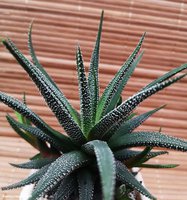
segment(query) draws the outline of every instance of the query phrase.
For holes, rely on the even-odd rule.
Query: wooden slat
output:
[[[84,55],[85,66],[88,72],[90,57],[97,31],[101,9],[105,10],[100,62],[100,77],[99,75],[101,93],[117,71],[133,50],[142,34],[146,31],[147,33],[143,48],[145,51],[142,61],[137,68],[133,76],[123,92],[123,101],[153,80],[175,67],[179,66],[187,61],[187,1],[181,0],[173,1],[154,0],[150,2],[149,0],[128,1],[120,0],[115,1],[111,0],[89,0],[85,1],[67,0],[34,0],[30,1],[22,0],[0,0],[0,37],[11,37],[18,47],[29,57],[27,47],[27,33],[29,24],[34,18],[33,37],[33,41],[39,60],[61,89],[76,109],[79,110],[79,103],[77,81],[77,75],[75,69],[75,48],[78,42],[80,44]],[[135,111],[139,114],[146,112],[167,103],[167,107],[155,114],[137,130],[146,130],[157,131],[162,126],[162,132],[175,136],[187,139],[186,129],[187,131],[187,77],[179,82],[147,100]],[[24,71],[7,52],[1,44],[0,47],[0,91],[5,92],[21,100],[23,92],[26,92],[28,105],[48,123],[54,128],[63,133],[64,132],[38,92],[36,88]],[[160,162],[170,163],[173,158],[173,162],[181,164],[180,168],[169,170],[156,170],[142,169],[147,187],[161,200],[186,200],[187,168],[186,154],[172,152],[170,156],[164,156],[154,160],[155,163]],[[15,116],[11,110],[0,103],[0,177],[0,184],[5,184],[21,178],[27,174],[27,172],[12,171],[12,167],[8,167],[8,162],[17,161],[21,161],[27,158],[36,152],[32,148],[16,135],[9,126],[5,118],[7,112]],[[0,194],[1,199],[18,199],[19,191],[1,192]]]

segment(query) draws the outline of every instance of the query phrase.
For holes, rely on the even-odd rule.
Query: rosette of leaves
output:
[[[80,100],[80,113],[76,111],[65,96],[45,70],[37,59],[32,43],[31,33],[32,25],[30,26],[28,43],[32,61],[26,58],[10,39],[3,39],[3,44],[27,73],[38,88],[50,108],[67,134],[67,136],[55,130],[44,122],[40,117],[27,106],[25,102],[22,102],[2,92],[0,94],[0,101],[10,107],[18,113],[18,121],[8,115],[7,120],[16,132],[34,147],[38,149],[40,153],[32,158],[28,162],[20,164],[11,164],[15,167],[26,169],[38,169],[35,173],[20,182],[1,188],[4,190],[17,188],[34,183],[35,187],[29,200],[33,200],[43,196],[55,199],[68,200],[72,199],[87,200],[97,200],[101,199],[106,200],[123,200],[132,198],[128,195],[133,191],[137,191],[151,199],[156,199],[140,182],[136,180],[135,175],[130,168],[135,167],[168,168],[177,166],[175,165],[154,165],[145,163],[150,159],[163,154],[167,153],[167,151],[151,151],[155,147],[162,147],[175,150],[183,151],[187,151],[187,141],[166,135],[160,132],[142,131],[138,132],[134,130],[154,113],[160,110],[163,106],[137,116],[134,116],[133,112],[138,105],[152,95],[183,78],[187,74],[177,75],[178,73],[183,71],[187,68],[187,64],[184,64],[179,67],[172,70],[155,80],[127,99],[123,102],[120,96],[128,80],[143,56],[143,52],[140,51],[145,35],[143,35],[132,53],[124,63],[115,76],[109,83],[102,95],[99,95],[99,84],[98,75],[99,53],[103,19],[103,11],[102,13],[96,41],[91,58],[88,77],[86,77],[83,57],[79,45],[76,51],[76,62],[78,77]],[[129,148],[134,147],[146,147],[141,151],[136,151]]]

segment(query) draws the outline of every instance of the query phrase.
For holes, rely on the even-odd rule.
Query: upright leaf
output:
[[[28,200],[34,200],[37,198],[41,197],[41,196],[49,191],[62,180],[65,178],[75,170],[88,164],[89,160],[89,158],[84,154],[80,152],[76,151],[72,151],[72,152],[64,154],[54,161],[49,167],[45,175],[39,181],[37,185],[32,194],[32,197]]]
[[[35,83],[38,88],[43,96],[46,102],[51,109],[54,113],[59,122],[64,128],[68,135],[70,135],[72,139],[76,142],[80,144],[84,143],[85,139],[80,128],[77,123],[73,120],[69,111],[68,108],[67,100],[63,94],[59,92],[50,81],[46,78],[44,74],[27,59],[16,47],[13,43],[13,42],[9,40],[7,42],[6,40],[2,42],[10,52],[16,59],[20,65],[24,68]]]
[[[136,67],[141,60],[143,55],[143,51],[142,53],[140,53],[133,63],[132,62],[131,66],[126,72],[123,78],[119,83],[118,87],[115,92],[112,96],[110,101],[106,107],[105,111],[103,112],[103,116],[107,114],[109,112],[114,109],[116,104],[117,104],[118,100],[119,99],[122,92],[129,79],[134,71]]]
[[[115,76],[108,85],[104,91],[99,101],[96,116],[96,122],[100,120],[101,116],[102,118],[107,107],[111,101],[111,99],[118,89],[118,88],[120,85],[122,79],[123,81],[124,77],[134,61],[140,49],[144,39],[145,35],[145,33],[144,33],[140,40],[138,44],[131,55],[129,57],[126,62],[125,62],[121,68],[117,73]],[[124,80],[124,84],[125,86],[125,82]]]
[[[108,146],[106,142],[97,140],[93,140],[95,141],[91,141],[85,144],[83,148],[84,148],[89,154],[90,150],[94,152],[97,160],[98,169],[99,169],[102,187],[103,196],[103,200],[112,200],[114,195],[115,183],[115,177],[116,173],[115,166],[115,162],[113,154],[111,150]]]
[[[64,98],[64,100],[66,103],[66,105],[69,111],[76,122],[80,125],[80,118],[79,114],[64,97],[64,95],[63,95],[58,87],[53,80],[48,74],[41,64],[40,63],[35,53],[35,52],[32,41],[32,33],[33,21],[32,21],[29,28],[28,37],[28,46],[32,60],[34,64],[45,76],[51,83],[59,92],[60,94],[61,92],[62,97],[60,98]]]
[[[135,132],[133,133],[127,134],[118,138],[116,141],[109,142],[109,146],[114,149],[124,148],[133,147],[143,146],[158,147],[162,147],[176,150],[183,151],[187,151],[187,141],[170,136],[163,134],[159,132]]]
[[[88,133],[91,128],[92,124],[92,115],[91,98],[90,91],[88,87],[88,83],[86,78],[85,69],[84,67],[82,55],[80,47],[78,45],[76,55],[77,66],[77,69],[79,84],[80,105],[81,113],[81,123],[83,132],[86,137]]]
[[[99,89],[98,72],[99,59],[100,45],[101,35],[102,31],[102,27],[103,21],[104,11],[102,11],[100,21],[98,32],[94,49],[92,53],[92,57],[91,57],[89,73],[88,78],[88,84],[90,92],[92,103],[92,120],[93,124],[95,123],[96,111],[99,99]]]
[[[99,139],[106,135],[107,132],[114,126],[115,126],[114,132],[123,124],[124,120],[126,120],[130,113],[143,101],[147,98],[161,90],[170,85],[176,82],[186,76],[186,74],[182,75],[181,75],[172,79],[167,80],[161,83],[159,83],[153,86],[134,95],[125,101],[119,106],[102,118],[92,129],[90,133],[89,138]]]

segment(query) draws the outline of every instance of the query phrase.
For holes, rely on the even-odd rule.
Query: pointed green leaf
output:
[[[36,56],[32,41],[32,33],[33,21],[32,21],[29,28],[28,37],[28,46],[32,60],[34,64],[46,77],[57,90],[61,93],[60,89],[58,87],[52,79],[48,74],[41,64],[40,63]],[[80,117],[78,112],[73,108],[69,102],[65,100],[66,102],[67,107],[75,121],[80,125]],[[64,96],[62,95],[63,97],[61,98],[64,98]]]
[[[137,155],[130,159],[125,162],[125,164],[127,167],[128,168],[136,167],[138,165],[144,162],[144,160],[148,154],[149,154],[152,149],[152,147],[147,147]]]
[[[81,50],[79,46],[77,48],[76,57],[77,65],[77,69],[79,84],[80,105],[81,115],[81,124],[84,135],[87,136],[88,133],[91,128],[92,124],[92,114],[91,99],[90,90],[89,92],[88,83],[86,77],[85,70],[84,66],[83,61]]]
[[[126,62],[125,62],[121,68],[117,73],[113,79],[111,81],[104,91],[99,101],[99,102],[96,115],[96,122],[98,122],[99,121],[102,116],[103,118],[104,112],[105,114],[106,109],[111,101],[112,98],[114,94],[115,94],[119,87],[121,82],[124,78],[124,77],[130,68],[140,49],[144,39],[145,35],[145,33],[144,33],[140,40],[138,44],[131,55],[129,57]],[[125,80],[124,83],[123,88],[125,84]]]
[[[34,127],[22,124],[13,119],[11,116],[8,116],[7,119],[12,126],[13,126],[28,132],[32,135],[33,135],[39,139],[45,142],[48,142],[57,149],[61,151],[66,152],[75,149],[76,147],[69,139],[69,138],[66,140],[59,140],[51,134],[51,136],[47,135],[47,134],[36,127]]]
[[[186,63],[182,65],[181,66],[176,68],[172,70],[160,77],[153,81],[145,87],[141,90],[144,90],[148,88],[151,87],[156,84],[159,83],[160,83],[168,79],[182,71],[186,69],[187,69],[187,63]]]
[[[139,164],[141,165],[137,165],[137,167],[146,168],[154,168],[158,169],[165,168],[174,168],[180,166],[176,164]]]
[[[99,99],[99,89],[98,72],[99,59],[100,45],[101,35],[102,31],[102,27],[103,21],[104,11],[102,11],[100,21],[97,37],[94,49],[92,53],[92,57],[91,57],[89,73],[88,78],[88,83],[91,96],[92,104],[92,120],[93,124],[95,123],[96,111]]]
[[[146,120],[155,113],[161,109],[165,107],[165,105],[164,105],[160,107],[155,109],[142,114],[138,116],[127,121],[123,124],[121,126],[110,139],[110,141],[116,140],[116,138],[121,137],[123,135],[130,133],[139,126]]]
[[[118,161],[116,161],[116,175],[117,179],[123,183],[123,184],[127,185],[132,188],[136,190],[145,196],[151,199],[156,200],[156,198],[152,196],[146,188],[144,188],[142,184],[136,180],[134,176],[131,173],[125,166],[125,165]]]
[[[54,200],[68,200],[71,195],[75,190],[77,187],[76,178],[75,180],[75,175],[71,175],[70,173],[70,175],[63,179],[54,195]]]
[[[118,138],[117,140],[112,142],[111,144],[109,141],[109,146],[114,149],[132,147],[145,146],[156,147],[160,147],[172,149],[182,151],[187,151],[187,141],[170,136],[163,134],[159,132],[135,132],[133,133],[127,134],[123,136]]]
[[[28,200],[35,200],[35,199],[40,197],[44,194],[49,191],[62,180],[70,174],[75,170],[79,168],[84,166],[89,163],[89,161],[88,157],[84,154],[80,152],[76,151],[72,151],[72,152],[64,154],[54,161],[49,167],[46,173],[39,181],[37,185],[32,194],[32,197]]]
[[[29,120],[18,112],[15,111],[16,117],[17,117],[19,122],[27,125],[31,125],[31,124],[30,120]],[[24,92],[23,95],[23,102],[26,106],[27,105],[26,102],[26,96]]]
[[[41,154],[42,153],[39,153],[30,158],[30,160],[40,159],[43,158]]]
[[[83,170],[78,171],[77,175],[79,191],[79,200],[91,200],[93,199],[94,185],[93,177],[91,173],[86,169],[81,169]]]
[[[92,129],[88,138],[101,139],[104,137],[102,136],[106,136],[106,132],[109,131],[115,124],[115,129],[113,130],[114,132],[123,124],[124,120],[126,120],[130,113],[143,101],[152,95],[174,83],[186,76],[186,74],[173,78],[161,83],[159,83],[153,86],[134,95],[125,101],[119,106],[102,118]]]
[[[138,65],[142,58],[144,52],[143,52],[141,53],[140,53],[133,63],[132,63],[130,68],[127,71],[123,77],[123,78],[119,83],[119,85],[115,92],[111,98],[111,99],[107,106],[106,107],[105,112],[104,110],[103,115],[105,115],[115,108],[116,103],[117,105],[118,99],[119,99],[122,92],[129,79],[134,71],[137,65]]]
[[[68,142],[70,146],[72,143],[67,136],[64,135],[56,131],[47,125],[41,118],[28,108],[25,104],[14,98],[5,94],[6,93],[0,92],[0,102],[2,102],[8,106],[21,114],[31,121],[34,125],[38,127],[47,134],[49,135],[53,135],[57,138],[62,141],[67,142]]]
[[[14,131],[22,138],[30,144],[35,148],[39,150],[39,149],[36,138],[32,135],[27,132],[22,131],[20,128],[13,123],[11,122],[13,121],[9,120],[9,116],[8,115],[6,116],[7,120]]]
[[[161,155],[168,154],[168,151],[155,151],[157,152],[152,152],[148,153],[146,157],[143,159],[142,158],[142,163],[143,163],[151,159]]]
[[[54,160],[55,162],[56,158],[40,158],[42,159],[38,159],[32,160],[28,162],[20,164],[16,164],[10,163],[11,165],[18,168],[29,169],[39,169],[45,166],[51,164]]]
[[[77,123],[74,121],[68,109],[68,102],[64,95],[58,90],[53,85],[40,70],[31,63],[16,47],[11,40],[7,40],[9,41],[3,41],[3,43],[9,51],[15,58],[21,66],[22,66],[32,79],[40,91],[48,105],[54,113],[59,122],[63,127],[67,133],[71,136],[72,140],[81,144],[85,142],[85,139],[81,130]]]
[[[7,190],[19,188],[24,186],[27,185],[34,183],[39,181],[39,180],[46,172],[49,166],[46,166],[42,168],[31,175],[27,178],[17,183],[4,187],[2,187],[2,190]]]
[[[140,154],[142,152],[140,151],[136,151],[127,149],[124,149],[116,151],[114,153],[115,158],[118,160],[122,161],[130,159]],[[166,151],[158,151],[156,152],[152,152],[148,153],[144,161],[145,162],[152,158],[153,158],[160,155],[167,154],[169,153]]]
[[[115,186],[115,176],[116,172],[115,167],[115,162],[113,154],[111,150],[108,146],[106,142],[97,140],[93,141],[91,141],[85,144],[83,148],[89,153],[91,149],[94,152],[97,160],[98,169],[99,169],[102,187],[103,196],[103,200],[112,200],[113,198]]]

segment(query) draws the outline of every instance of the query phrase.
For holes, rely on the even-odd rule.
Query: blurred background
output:
[[[187,1],[183,0],[115,0],[52,0],[0,0],[0,37],[10,37],[23,52],[29,57],[27,46],[27,33],[30,22],[34,19],[33,34],[33,41],[36,52],[41,63],[63,91],[75,108],[79,109],[79,100],[77,86],[77,78],[75,64],[75,50],[78,42],[81,46],[86,67],[88,69],[91,53],[96,35],[100,16],[102,8],[105,12],[101,47],[100,66],[100,74],[99,78],[100,82],[101,92],[133,50],[142,34],[146,31],[147,33],[142,49],[145,50],[144,56],[142,61],[138,66],[123,93],[123,101],[142,87],[154,79],[172,69],[179,66],[187,61]],[[153,116],[142,125],[141,129],[158,131],[161,127],[163,132],[173,136],[177,136],[182,138],[187,139],[187,77],[181,81],[159,93],[143,103],[136,111],[139,114],[160,106],[167,103],[167,106]],[[3,46],[0,44],[0,90],[9,94],[21,100],[24,92],[26,93],[27,101],[28,106],[41,116],[45,121],[58,130],[63,132],[51,112],[46,106],[38,91],[25,72],[16,62]],[[187,154],[170,151],[170,154],[151,161],[153,163],[159,163],[163,164],[170,163],[181,165],[174,169],[143,169],[142,172],[147,188],[160,200],[186,200],[187,192]],[[0,105],[0,186],[12,183],[17,181],[28,175],[29,171],[25,170],[20,170],[10,167],[8,163],[21,163],[37,152],[25,142],[17,136],[9,126],[5,117],[7,112],[14,116],[12,111],[1,103]],[[0,191],[0,199],[18,199],[19,190],[12,191]]]

